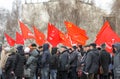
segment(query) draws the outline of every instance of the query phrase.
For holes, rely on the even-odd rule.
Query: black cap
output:
[[[31,46],[32,48],[36,48],[38,46],[34,43],[32,43]]]
[[[91,47],[96,48],[96,44],[95,43],[91,43],[90,46],[93,46]]]

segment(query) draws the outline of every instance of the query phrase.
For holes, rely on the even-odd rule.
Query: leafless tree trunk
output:
[[[19,13],[19,4],[18,0],[15,0],[13,3],[12,10],[13,11],[9,12],[9,15],[8,13],[6,20],[7,18],[6,28],[5,32],[7,32],[11,37],[15,38],[16,31],[19,31],[18,27]]]

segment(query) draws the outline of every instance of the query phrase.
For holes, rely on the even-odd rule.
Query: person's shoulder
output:
[[[110,55],[109,52],[105,51],[107,50],[102,50],[101,53],[102,54]]]
[[[93,52],[93,50],[91,50],[87,53],[90,54],[94,53]]]
[[[14,55],[9,55],[8,60],[12,60],[16,58],[16,56]]]
[[[44,53],[50,53],[50,51],[49,50],[45,50],[45,51],[42,52]]]
[[[87,56],[91,56],[95,53],[93,51],[89,51],[87,54]]]

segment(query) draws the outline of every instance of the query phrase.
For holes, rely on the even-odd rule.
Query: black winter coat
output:
[[[49,68],[50,57],[51,55],[49,49],[49,43],[48,45],[47,43],[43,45],[43,52],[41,60],[42,64],[42,68],[46,68],[45,67]]]
[[[58,56],[55,54],[51,56],[50,59],[50,69],[57,69],[58,67]]]
[[[16,63],[17,61],[15,68],[15,75],[19,77],[23,77],[24,73],[24,66],[26,62],[26,60],[25,56],[18,53],[16,56]]]
[[[62,71],[67,71],[66,68],[66,67],[69,63],[69,55],[68,51],[63,51],[61,55],[60,53],[59,60],[59,70]]]
[[[10,55],[9,56],[7,60],[5,65],[5,69],[6,79],[12,79],[12,76],[11,72],[14,71],[15,67],[15,63],[16,57],[15,53],[13,53]]]
[[[78,51],[74,51],[70,54],[69,63],[71,67],[77,67],[78,54]]]
[[[85,61],[85,71],[89,73],[97,73],[99,68],[99,53],[97,49],[92,49],[94,50],[89,51],[87,55],[87,57]]]
[[[109,70],[109,66],[111,62],[111,58],[109,53],[105,50],[102,50],[100,53],[100,66],[102,66],[104,72],[103,75],[108,75]]]

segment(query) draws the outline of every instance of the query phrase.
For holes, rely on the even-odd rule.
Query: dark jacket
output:
[[[45,67],[49,67],[50,58],[51,54],[50,56],[49,45],[49,43],[48,45],[47,43],[43,45],[43,52],[41,61],[42,63],[42,68]]]
[[[41,62],[42,58],[42,56],[43,55],[39,54],[37,64],[37,68],[40,69],[42,68],[42,60]]]
[[[120,77],[120,43],[117,43],[113,45],[117,50],[118,51],[115,51],[114,60],[113,63],[114,67],[113,71],[114,69],[114,76],[116,77]]]
[[[31,69],[31,77],[33,77],[36,71],[37,65],[38,55],[39,55],[37,50],[35,48],[31,53],[31,55],[28,59],[26,63],[27,68]]]
[[[109,66],[111,62],[111,58],[109,53],[105,50],[102,50],[100,53],[100,66],[102,66],[104,73],[103,71],[103,75],[108,75],[109,70]]]
[[[24,66],[26,62],[26,59],[24,55],[23,47],[22,46],[18,46],[20,47],[17,47],[18,53],[16,55],[16,63],[15,70],[15,74],[17,77],[21,77],[25,74],[23,74],[24,70]]]
[[[87,55],[87,57],[85,63],[85,72],[92,73],[97,73],[98,72],[99,64],[99,54],[97,49],[92,49],[94,50],[90,50]]]
[[[11,53],[13,54],[10,54],[7,60],[5,65],[5,69],[6,79],[12,79],[9,77],[12,77],[11,74],[12,76],[11,71],[14,71],[15,67],[15,63],[16,57],[15,53]]]
[[[62,71],[67,71],[66,66],[68,65],[69,61],[69,54],[67,50],[65,51],[64,51],[60,54],[59,59],[59,70]]]
[[[52,70],[53,69],[57,69],[58,67],[58,61],[59,63],[58,59],[58,55],[56,54],[57,52],[57,48],[55,47],[53,47],[51,53],[52,54],[50,58],[50,69]]]
[[[78,54],[78,51],[73,51],[70,55],[69,59],[69,63],[71,67],[77,67]]]
[[[84,71],[85,71],[85,62],[87,57],[87,53],[89,52],[84,52],[84,54],[81,58],[80,56],[80,60],[78,60],[77,66],[77,70],[80,69]]]
[[[50,58],[50,69],[57,69],[58,67],[58,56],[55,54],[53,54]]]

